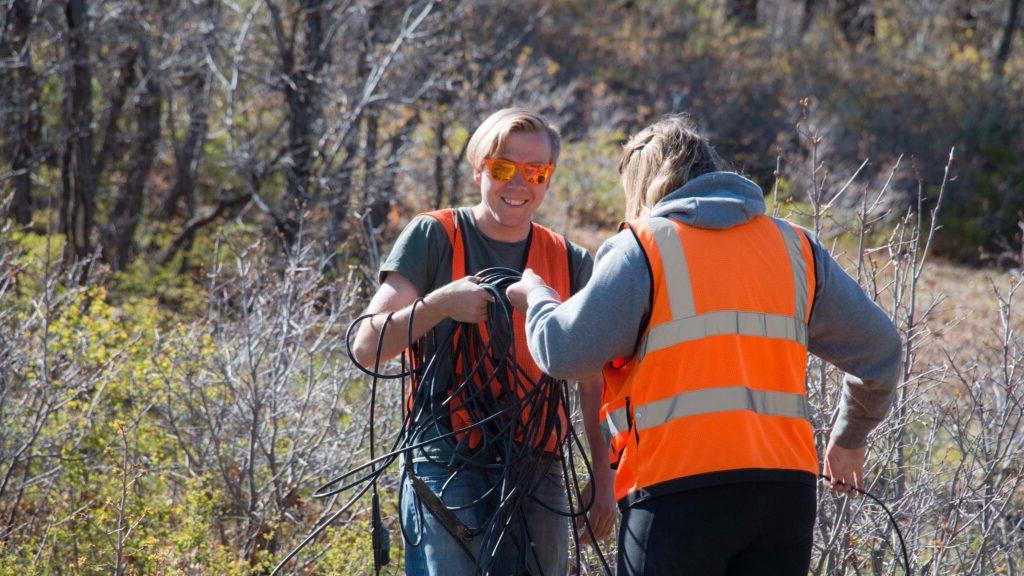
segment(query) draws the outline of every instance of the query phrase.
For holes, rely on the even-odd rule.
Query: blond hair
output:
[[[468,160],[475,169],[480,169],[484,160],[502,152],[510,134],[518,132],[542,132],[547,134],[551,149],[550,163],[556,164],[559,156],[561,139],[559,131],[538,113],[525,108],[515,107],[499,110],[488,117],[475,131],[469,141],[466,152]]]
[[[703,174],[726,169],[726,164],[714,150],[706,138],[699,133],[694,123],[684,114],[668,116],[637,133],[625,145],[619,171],[626,200],[626,220],[632,220],[646,216],[657,202],[692,179]]]

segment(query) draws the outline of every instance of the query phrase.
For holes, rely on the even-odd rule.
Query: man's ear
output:
[[[475,183],[475,184],[479,186],[482,182],[482,171],[474,168],[473,173],[473,179]]]

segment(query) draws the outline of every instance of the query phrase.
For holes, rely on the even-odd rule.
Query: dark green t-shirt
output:
[[[397,272],[412,283],[420,294],[425,295],[451,282],[452,247],[442,224],[431,216],[419,216],[407,225],[396,241],[388,257],[381,267],[379,274],[382,283],[390,272]],[[527,240],[514,243],[499,242],[486,237],[478,229],[470,208],[457,208],[457,217],[463,236],[466,255],[466,272],[471,275],[492,267],[505,267],[522,271],[527,257]],[[590,280],[594,262],[586,250],[568,241],[571,284],[577,292]],[[414,455],[413,461],[429,460],[438,463],[451,463],[454,455],[450,442],[438,441],[428,445]],[[419,423],[414,442],[422,442],[450,429],[449,423],[444,421],[440,430],[432,423]],[[452,372],[450,362],[444,359],[437,367],[437,382],[450,381]],[[452,320],[443,320],[434,330],[434,334],[448,334]],[[440,420],[448,420],[446,412]]]

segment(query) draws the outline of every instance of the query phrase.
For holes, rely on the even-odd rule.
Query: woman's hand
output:
[[[856,495],[850,488],[863,489],[863,468],[866,457],[866,446],[856,449],[846,449],[830,441],[826,450],[823,469],[824,475],[830,477],[831,481],[826,483],[831,490]]]
[[[539,286],[547,286],[542,278],[530,269],[525,269],[521,279],[507,288],[506,293],[509,300],[524,317],[529,307],[528,296],[532,289]]]
[[[581,492],[581,496],[583,500],[583,510],[587,510],[588,505],[587,519],[593,532],[593,537],[587,528],[582,516],[576,517],[576,527],[580,537],[580,544],[583,545],[607,538],[611,533],[616,520],[617,510],[611,483],[613,479],[612,475],[606,474],[596,480],[590,479]]]
[[[444,316],[463,323],[478,323],[486,321],[488,317],[487,305],[493,302],[492,294],[479,285],[479,279],[474,276],[467,276],[440,288],[431,293],[424,299],[424,303],[434,308]]]

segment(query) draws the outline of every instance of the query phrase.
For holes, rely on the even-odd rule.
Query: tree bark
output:
[[[803,8],[801,16],[800,31],[801,36],[805,34],[809,30],[813,20],[815,10],[819,0],[803,0]]]
[[[435,143],[434,166],[435,194],[434,209],[440,209],[444,200],[445,192],[444,153],[446,145],[447,119],[443,116],[439,116],[434,129]]]
[[[367,107],[365,114],[365,133],[363,154],[364,174],[363,186],[364,198],[364,208],[367,212],[367,224],[370,229],[375,229],[384,222],[390,208],[390,201],[387,193],[376,185],[379,171],[378,162],[378,120],[379,112],[376,107]]]
[[[93,228],[96,179],[93,162],[93,152],[91,67],[88,42],[89,28],[86,0],[68,0],[64,10],[68,27],[67,51],[70,62],[69,71],[66,81],[63,113],[66,131],[61,170],[62,188],[60,212],[60,227],[65,236],[65,260],[68,264],[89,258],[92,254],[91,237]]]
[[[156,152],[161,133],[161,120],[162,94],[151,64],[149,49],[144,38],[140,40],[141,56],[141,71],[143,78],[143,88],[137,108],[137,132],[134,139],[136,147],[133,152],[126,180],[115,203],[108,225],[107,260],[118,270],[124,269],[131,261],[135,234],[143,208],[145,186],[156,156]]]
[[[324,0],[304,0],[301,4],[301,26],[304,30],[305,42],[301,62],[297,61],[294,45],[294,36],[300,26],[298,21],[292,27],[292,38],[287,38],[279,7],[272,2],[267,2],[273,22],[283,82],[283,89],[288,108],[288,156],[290,160],[286,177],[286,188],[289,200],[286,236],[285,241],[290,244],[294,242],[304,211],[311,208],[319,195],[310,190],[313,160],[313,147],[317,125],[320,119],[320,75],[327,60],[328,48],[324,42]]]
[[[997,73],[1001,75],[1008,59],[1011,53],[1013,36],[1018,25],[1020,14],[1021,0],[1010,0],[1008,9],[1009,9],[1006,25],[1005,25],[996,60],[996,67]]]
[[[412,133],[420,123],[421,118],[419,113],[414,113],[400,130],[396,131],[389,139],[388,150],[388,157],[377,183],[382,195],[386,200],[388,211],[393,204],[395,199],[395,181],[398,171],[398,167],[403,151],[410,140]]]
[[[129,90],[135,87],[138,82],[136,67],[138,56],[138,50],[133,45],[124,49],[119,56],[120,62],[118,80],[105,112],[102,124],[104,128],[101,146],[94,160],[94,170],[98,183],[109,162],[119,159],[123,154],[124,143],[119,125]]]
[[[322,110],[322,92],[321,88],[323,71],[330,58],[330,44],[327,40],[327,29],[325,19],[326,10],[325,0],[303,0],[302,7],[304,16],[305,36],[303,58],[298,77],[304,111],[307,115],[302,144],[302,176],[309,208],[313,208],[318,202],[320,194],[319,186],[310,182],[314,159],[313,150],[321,130]]]
[[[178,214],[179,207],[184,199],[186,218],[194,217],[195,201],[195,188],[198,175],[198,169],[207,137],[209,112],[209,71],[206,66],[193,65],[186,75],[184,83],[187,104],[188,124],[184,140],[174,148],[175,166],[175,175],[174,186],[158,212],[158,216],[165,221],[173,220]]]
[[[337,170],[332,183],[331,196],[329,200],[330,220],[325,242],[325,251],[332,255],[327,266],[337,269],[340,262],[335,255],[347,235],[346,228],[351,199],[352,171],[358,151],[358,136],[350,132],[345,147],[345,158]],[[372,69],[370,58],[372,53],[381,4],[377,3],[368,8],[364,37],[355,56],[356,66],[355,74],[356,86],[365,85]],[[353,118],[352,122],[358,122],[358,118]]]
[[[448,118],[440,117],[435,126],[435,149],[434,160],[435,194],[434,206],[439,209],[445,206],[454,206],[458,204],[461,198],[460,190],[462,173],[460,169],[460,165],[464,158],[468,147],[468,140],[464,141],[458,152],[454,154],[447,169],[448,177],[446,182],[445,174],[446,170],[447,134]]]
[[[40,112],[38,79],[31,61],[31,46],[28,41],[34,17],[30,0],[14,0],[8,10],[7,30],[0,34],[0,61],[9,62],[8,66],[0,68],[0,85],[11,86],[11,90],[3,90],[3,95],[0,99],[0,107],[9,110],[2,130],[11,164],[13,191],[9,213],[18,224],[25,225],[31,223],[32,211],[32,186],[31,179],[40,138],[41,117]]]
[[[873,8],[870,4],[870,0],[837,0],[835,17],[841,31],[848,42],[852,45],[857,45],[863,42],[870,42],[874,40],[876,32],[876,18]]]
[[[726,0],[726,15],[728,19],[744,26],[753,26],[757,24],[757,20],[758,0]]]

